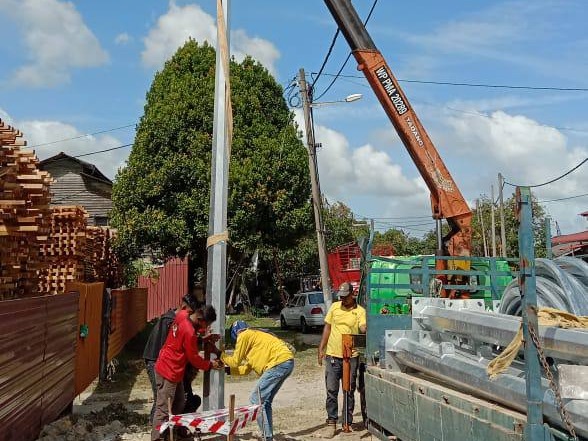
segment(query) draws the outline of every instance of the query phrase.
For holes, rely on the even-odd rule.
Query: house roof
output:
[[[588,230],[586,231],[572,234],[556,236],[552,238],[552,244],[554,245],[571,243],[576,242],[588,242]]]
[[[112,184],[112,181],[101,172],[95,165],[81,160],[75,157],[68,155],[61,151],[59,154],[43,160],[39,164],[40,168],[58,161],[65,160],[70,160],[76,162],[82,166],[82,174],[86,176],[90,177],[109,184]]]

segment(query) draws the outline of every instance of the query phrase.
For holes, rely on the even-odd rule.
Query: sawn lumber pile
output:
[[[0,300],[37,295],[38,273],[42,266],[39,253],[39,245],[46,237],[48,229],[50,190],[51,179],[49,174],[38,169],[38,160],[33,152],[20,149],[26,145],[21,132],[0,120]]]
[[[88,226],[86,230],[85,276],[85,282],[103,281],[106,287],[119,287],[122,279],[121,267],[113,250],[112,243],[116,236],[115,230],[105,227],[98,227]]]
[[[39,292],[46,294],[52,294],[64,292],[66,282],[76,280],[84,280],[84,264],[86,248],[86,232],[88,213],[80,206],[52,206],[50,214],[50,225],[47,239],[42,243],[40,253],[42,257],[43,266],[39,283]]]
[[[120,280],[120,267],[111,246],[114,235],[113,230],[87,226],[87,213],[82,206],[55,206],[50,208],[50,190],[51,178],[49,173],[38,169],[38,160],[33,151],[23,149],[26,145],[21,132],[6,124],[0,118],[0,300],[64,292],[66,282],[71,280],[90,281],[104,281],[108,287],[117,287]]]

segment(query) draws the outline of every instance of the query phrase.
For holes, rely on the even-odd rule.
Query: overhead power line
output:
[[[463,87],[490,88],[517,89],[523,90],[546,91],[563,91],[588,92],[588,88],[572,87],[542,86],[511,85],[505,84],[478,83],[462,82],[449,82],[425,80],[398,79],[399,82],[410,83],[436,85],[454,86]],[[327,76],[346,78],[365,79],[365,77],[358,75],[342,75],[339,73],[336,74],[323,72],[322,75]]]
[[[351,56],[351,52],[350,52],[344,62],[335,76],[331,82],[327,87],[315,100],[320,100],[331,88],[337,80],[339,76],[345,67]],[[364,22],[364,26],[368,26],[367,25],[370,19],[377,4],[378,0],[374,0],[369,12]],[[335,34],[335,38],[333,40],[333,45],[336,38],[338,34]],[[317,81],[315,80],[312,85],[314,90],[314,83]]]
[[[126,144],[106,149],[102,150],[95,151],[82,154],[73,156],[71,157],[77,158],[103,153],[120,149],[132,146],[134,144],[132,143],[128,143],[130,144]]]
[[[337,28],[330,45],[326,55],[320,68],[318,73],[314,79],[311,85],[312,89],[315,85],[320,78],[323,71],[332,53],[335,44],[337,39],[340,32],[340,28]]]
[[[73,137],[61,139],[29,146],[29,148],[33,148],[50,145],[58,143],[63,142],[80,139],[96,135],[115,131],[131,127],[135,127],[136,123],[132,123],[134,124],[130,124],[113,128],[101,130],[96,132],[88,133]]]
[[[566,197],[551,199],[538,201],[538,203],[548,203],[561,201],[579,198],[586,197],[588,196],[588,193],[583,193],[585,194],[582,194]]]
[[[505,180],[503,182],[507,184],[515,187],[520,186],[528,187],[532,188],[541,187],[555,182],[567,176],[572,173],[583,165],[587,162],[588,162],[588,157],[587,157],[577,165],[563,174],[546,182],[540,184],[530,185],[521,185],[512,183]]]

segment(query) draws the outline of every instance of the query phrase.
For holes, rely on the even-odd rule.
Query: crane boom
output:
[[[375,45],[350,0],[324,0],[340,30],[347,41],[358,64],[358,70],[362,71],[376,95],[419,171],[430,191],[433,219],[446,219],[451,230],[443,239],[443,247],[446,253],[452,256],[469,256],[471,252],[471,229],[472,213],[467,203],[401,88],[386,61]]]

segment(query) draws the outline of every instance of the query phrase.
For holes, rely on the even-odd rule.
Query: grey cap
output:
[[[351,294],[353,294],[353,289],[352,285],[348,282],[345,282],[340,285],[338,293],[339,298],[340,297],[345,297]]]

